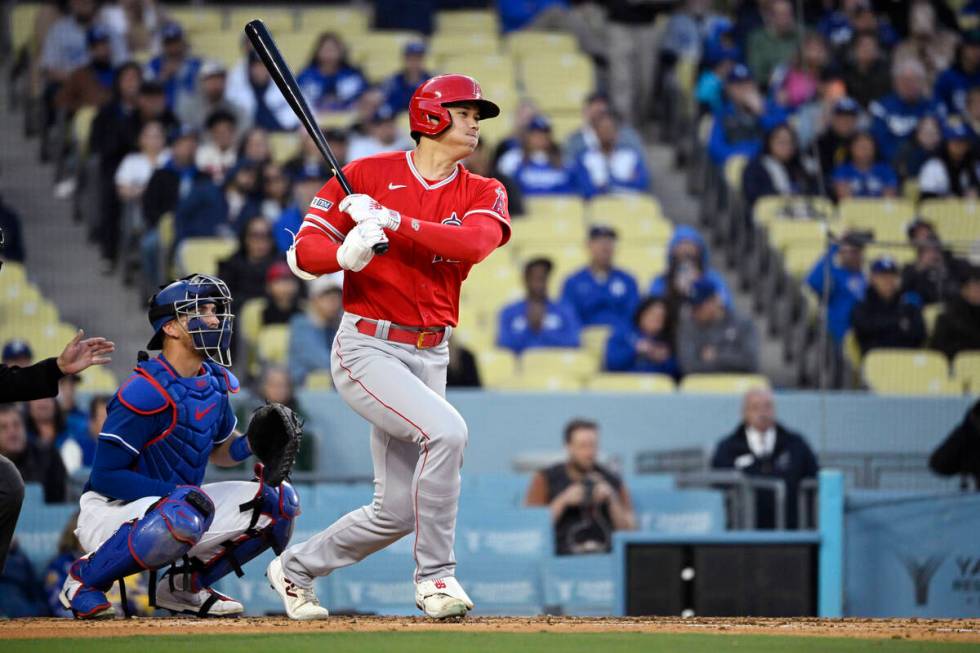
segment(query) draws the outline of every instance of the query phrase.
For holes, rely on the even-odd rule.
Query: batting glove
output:
[[[376,222],[381,228],[396,232],[400,225],[401,217],[399,212],[383,207],[378,201],[366,194],[352,194],[345,197],[339,204],[339,210],[348,213],[356,223],[360,224],[364,222]]]
[[[337,250],[337,261],[344,270],[358,272],[368,265],[374,256],[373,248],[376,244],[387,242],[387,238],[379,225],[374,222],[367,222],[357,225],[347,234],[344,241]]]

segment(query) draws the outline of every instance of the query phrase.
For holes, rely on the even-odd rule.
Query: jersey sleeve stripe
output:
[[[511,224],[496,212],[488,209],[474,209],[464,214],[463,218],[465,218],[472,214],[485,214],[492,217],[497,220],[509,231],[511,228]]]
[[[220,439],[214,441],[214,445],[219,445],[227,440],[231,437],[237,427],[238,422],[237,415],[232,426],[232,427],[226,435]]]
[[[139,451],[124,440],[121,436],[114,434],[103,432],[99,434],[100,439],[104,439],[118,443],[130,451],[135,455],[139,455]]]
[[[323,218],[310,213],[307,213],[304,218],[304,221],[309,220],[311,223],[316,224],[328,230],[337,238],[342,242],[345,237],[346,236],[327,220]]]
[[[338,243],[343,242],[338,240],[336,236],[332,233],[320,225],[312,221],[304,220],[300,231],[297,235],[297,241],[305,228],[309,227],[317,230],[334,242]]]

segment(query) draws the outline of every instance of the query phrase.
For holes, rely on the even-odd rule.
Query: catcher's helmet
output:
[[[231,311],[231,296],[227,285],[218,277],[202,274],[194,274],[172,282],[162,288],[149,299],[148,306],[148,318],[154,330],[154,334],[146,347],[151,350],[161,350],[163,343],[163,325],[179,317],[188,317],[186,328],[192,338],[195,348],[212,361],[226,367],[231,365],[230,347],[234,316]],[[202,316],[202,307],[209,304],[214,306],[213,317],[218,319],[218,326],[211,326]]]
[[[413,135],[419,134],[434,136],[442,132],[451,125],[451,115],[445,107],[450,104],[468,102],[478,105],[481,120],[498,116],[501,111],[497,105],[483,97],[480,85],[474,78],[460,74],[446,74],[431,78],[419,86],[414,92],[409,104],[410,129]],[[434,118],[436,123],[429,119]]]

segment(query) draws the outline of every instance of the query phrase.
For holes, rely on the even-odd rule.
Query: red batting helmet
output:
[[[451,125],[451,116],[445,106],[454,103],[468,102],[478,105],[481,120],[498,116],[501,111],[497,105],[483,97],[480,85],[474,78],[460,74],[446,74],[431,78],[419,86],[414,93],[409,104],[410,132],[433,136],[439,134]],[[432,122],[429,118],[434,118],[438,122]]]

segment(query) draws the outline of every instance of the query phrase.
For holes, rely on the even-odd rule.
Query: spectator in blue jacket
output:
[[[974,29],[966,33],[962,42],[958,47],[955,63],[940,74],[937,79],[934,88],[934,97],[937,102],[941,103],[947,115],[964,114],[966,110],[966,97],[969,89],[980,86],[980,30]]]
[[[629,324],[639,300],[638,284],[634,277],[624,270],[614,267],[613,262],[617,235],[614,229],[603,225],[595,225],[590,228],[588,236],[589,265],[568,277],[563,286],[562,301],[572,309],[583,326],[602,324],[616,326]]]
[[[816,263],[807,277],[806,283],[822,298],[826,287],[828,294],[828,330],[835,343],[840,344],[849,327],[854,306],[864,298],[867,282],[863,269],[863,256],[866,239],[862,234],[848,233],[837,243],[832,244],[825,255]],[[825,285],[826,267],[829,266],[829,289]]]
[[[323,185],[322,177],[309,175],[305,169],[300,169],[293,178],[292,197],[293,201],[282,212],[273,226],[273,236],[279,251],[285,253],[292,244],[294,235],[298,233],[305,215],[307,207],[309,207],[316,193]]]
[[[927,73],[922,63],[915,59],[903,59],[895,64],[892,72],[894,92],[871,103],[869,111],[873,118],[872,132],[879,146],[882,160],[891,162],[902,144],[911,137],[920,118],[929,114],[942,114],[942,108],[931,98],[927,84]]]
[[[536,258],[527,262],[524,267],[525,299],[504,307],[499,316],[497,346],[513,350],[517,355],[530,348],[541,347],[578,347],[580,343],[580,324],[573,310],[563,303],[550,301],[547,294],[548,280],[553,268],[552,262],[546,258]]]
[[[620,142],[618,121],[610,111],[597,118],[595,125],[596,142],[588,147],[580,156],[577,167],[584,171],[595,194],[601,194],[619,192],[640,192],[650,190],[650,175],[642,148]]]
[[[301,386],[310,372],[317,370],[329,370],[332,343],[343,314],[342,297],[343,274],[339,272],[318,277],[309,283],[309,299],[305,312],[296,314],[289,320],[288,368],[293,385]]]
[[[657,373],[668,374],[676,379],[680,375],[673,344],[674,336],[667,305],[664,299],[655,297],[647,297],[639,306],[635,312],[632,324],[622,325],[613,331],[606,345],[605,362],[605,369],[614,372]]]
[[[521,158],[519,163],[511,176],[526,196],[558,194],[575,194],[587,197],[591,196],[592,190],[588,183],[587,176],[579,167],[566,165],[563,161],[559,145],[553,140],[550,122],[544,116],[538,115],[531,119],[522,138]]]
[[[420,41],[410,41],[403,47],[403,68],[382,83],[381,90],[385,97],[384,104],[391,109],[394,114],[407,110],[411,97],[420,84],[432,76],[425,68],[426,45]]]
[[[45,617],[49,615],[42,585],[38,580],[32,564],[17,539],[13,539],[5,565],[0,576],[0,617],[14,618],[19,617]]]
[[[310,62],[298,76],[297,81],[304,95],[316,111],[345,111],[353,108],[355,102],[367,88],[368,84],[362,72],[348,61],[346,47],[339,35],[333,32],[325,32],[320,35],[314,48]]]
[[[679,225],[675,229],[667,250],[667,271],[654,279],[648,292],[650,296],[667,298],[668,302],[672,309],[676,308],[688,298],[692,283],[703,277],[711,279],[717,287],[717,291],[727,308],[732,308],[732,297],[723,276],[710,265],[710,258],[707,244],[696,228],[686,225]]]
[[[894,197],[898,191],[898,177],[890,166],[877,160],[877,149],[874,137],[866,132],[858,132],[851,141],[849,161],[835,168],[832,174],[835,196],[839,199],[854,197]]]
[[[721,166],[732,156],[737,155],[754,156],[761,148],[763,136],[766,130],[785,120],[786,111],[771,101],[766,100],[758,90],[747,67],[742,64],[736,64],[730,70],[726,79],[725,92],[726,98],[720,110],[714,112],[714,121],[708,144],[708,150],[712,160],[716,165]]]
[[[187,196],[178,201],[174,214],[174,224],[175,228],[174,247],[178,246],[186,237],[215,236],[223,226],[228,224],[229,207],[223,191],[208,175],[200,174],[193,181],[193,185]]]
[[[177,106],[178,98],[183,95],[192,96],[195,92],[202,61],[198,58],[190,55],[189,47],[180,24],[168,22],[161,31],[162,53],[150,60],[146,67],[144,78],[157,81],[163,85],[168,108],[172,110]]]

